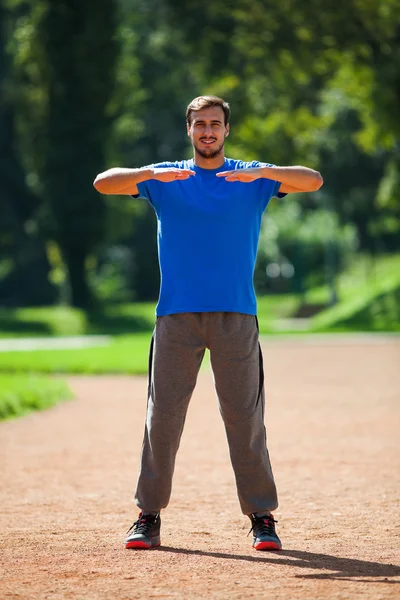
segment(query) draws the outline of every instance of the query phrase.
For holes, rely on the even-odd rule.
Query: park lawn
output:
[[[111,373],[121,373],[142,374],[147,373],[149,348],[151,336],[151,332],[113,338],[108,346],[104,346],[76,349],[56,350],[16,351],[0,353],[0,372],[29,372],[90,374]]]
[[[155,319],[155,303],[133,303],[108,307],[99,312],[86,315],[81,311],[65,307],[56,307],[8,310],[0,310],[0,328],[3,332],[3,338],[29,334],[47,336],[55,335],[106,334],[113,336],[108,346],[63,350],[45,350],[9,352],[0,352],[0,372],[74,373],[83,374],[118,373],[147,374],[149,346]],[[343,331],[400,331],[399,305],[400,277],[400,255],[383,257],[374,261],[358,256],[352,267],[338,277],[337,283],[340,300],[336,306],[323,310],[306,324],[306,328],[301,331],[292,328],[289,322],[278,328],[279,320],[290,319],[301,306],[301,297],[293,294],[258,297],[258,321],[261,335],[277,334]],[[303,300],[310,304],[327,305],[329,294],[327,286],[308,290]]]
[[[122,304],[106,307],[101,311],[85,314],[82,310],[63,306],[58,306],[34,308],[0,309],[0,338],[17,337],[37,337],[93,335],[99,334],[122,335],[152,332],[155,321],[155,302],[138,303]],[[266,296],[258,298],[258,315],[260,330],[266,333],[273,330],[272,324],[275,319],[289,317],[300,303],[299,297],[291,294]]]
[[[116,307],[108,313],[108,324],[111,316],[119,326],[126,320],[139,318],[148,319],[148,330],[128,335],[116,335],[112,337],[109,345],[77,349],[61,349],[25,351],[0,352],[0,372],[64,373],[85,374],[119,373],[140,374],[146,374],[148,369],[148,357],[151,337],[154,326],[154,319],[150,322],[151,315],[154,315],[154,304],[146,303],[142,305],[135,304]],[[271,331],[271,324],[275,314],[284,315],[290,311],[297,302],[296,298],[289,296],[261,298],[259,315],[260,333],[264,334]],[[25,316],[34,312],[42,310],[43,318],[51,309],[25,309]],[[206,368],[209,363],[208,352],[203,363]],[[109,333],[109,329],[104,329],[97,333]],[[46,316],[48,323],[51,316]],[[37,320],[39,312],[35,313]]]
[[[393,295],[400,286],[400,254],[392,256],[383,256],[373,260],[366,256],[356,255],[352,265],[337,277],[337,289],[340,303],[333,309],[329,308],[321,312],[321,319],[317,318],[311,322],[309,330],[332,331],[339,327],[351,330],[391,329],[390,320],[397,321]],[[63,306],[58,306],[34,308],[0,309],[0,337],[39,337],[107,334],[112,336],[151,333],[154,327],[155,317],[155,302],[143,302],[106,306],[102,310],[86,313],[81,310]],[[304,297],[293,294],[258,296],[258,317],[260,333],[288,333],[291,327],[281,326],[280,320],[290,319],[296,314],[302,303],[323,306],[329,304],[329,290],[327,286],[319,286],[307,290]],[[364,312],[363,319],[358,318],[352,319],[361,305],[371,306],[371,310]],[[381,312],[379,306],[387,313],[387,319],[379,317],[379,324],[374,315]],[[382,294],[386,297],[379,300],[378,305],[372,306]]]
[[[364,295],[380,289],[385,282],[395,280],[400,283],[400,252],[399,254],[382,256],[374,259],[366,255],[357,255],[349,267],[337,276],[336,281],[337,291],[339,298],[339,302],[346,301],[355,297],[360,297]],[[306,293],[306,298],[309,303],[328,303],[329,299],[329,289],[327,285],[310,288]]]
[[[301,299],[299,295],[291,294],[286,294],[282,295],[260,296],[257,299],[257,315],[260,334],[277,333],[276,325],[279,320],[290,318],[297,310],[301,304]],[[287,333],[292,331],[286,330]]]
[[[108,306],[101,310],[87,313],[79,309],[66,306],[59,306],[24,308],[8,309],[0,309],[0,337],[4,338],[11,337],[25,337],[72,336],[102,334],[121,335],[153,330],[155,318],[155,302],[145,302]]]
[[[6,309],[0,309],[0,338],[15,337],[36,337],[94,335],[98,334],[119,335],[146,333],[153,331],[155,320],[155,303],[151,302],[123,304],[106,307],[101,311],[85,314],[82,310],[63,306],[32,308]],[[258,315],[260,331],[266,333],[273,331],[273,322],[278,318],[289,317],[296,309],[300,303],[300,298],[292,294],[258,297]]]
[[[400,255],[380,257],[378,262],[372,261],[366,257],[359,257],[358,261],[352,267],[338,278],[338,292],[340,300],[336,305],[326,309],[314,317],[310,322],[310,331],[320,332],[327,331],[400,331]],[[323,299],[322,289],[314,289],[308,297]]]
[[[44,376],[24,374],[0,374],[0,420],[22,416],[34,410],[43,410],[55,405],[60,401],[73,397],[65,382]]]

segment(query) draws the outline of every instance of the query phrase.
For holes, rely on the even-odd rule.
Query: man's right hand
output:
[[[189,169],[169,168],[154,168],[151,178],[163,182],[168,182],[185,180],[194,175],[196,175],[195,171]]]

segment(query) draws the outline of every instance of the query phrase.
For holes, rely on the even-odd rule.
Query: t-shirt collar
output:
[[[197,172],[197,173],[207,175],[214,175],[219,172],[221,172],[225,170],[227,166],[227,158],[225,158],[223,165],[215,169],[207,169],[200,167],[195,164],[194,158],[192,158],[191,161],[191,168]]]

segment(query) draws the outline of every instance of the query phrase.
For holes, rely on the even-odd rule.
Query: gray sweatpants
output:
[[[170,498],[176,454],[178,449],[189,402],[196,384],[197,377],[206,347],[210,350],[211,363],[220,411],[224,422],[241,510],[245,514],[274,510],[277,506],[277,495],[266,444],[266,433],[264,423],[264,382],[262,356],[258,338],[258,329],[256,317],[240,313],[218,312],[174,314],[157,318],[150,349],[148,403],[140,470],[135,497],[136,504],[145,512],[157,512],[167,506]]]

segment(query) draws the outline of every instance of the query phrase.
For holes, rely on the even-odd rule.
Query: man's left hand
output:
[[[222,172],[216,174],[217,177],[224,177],[226,181],[239,182],[252,182],[259,178],[263,177],[263,172],[261,168],[248,168],[246,169],[231,170]]]

